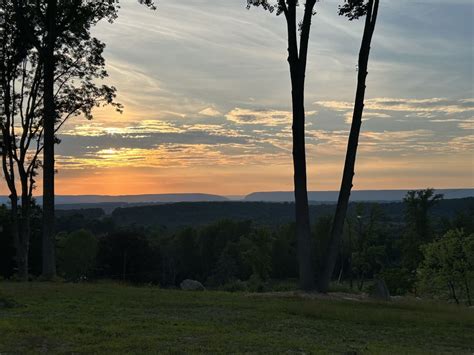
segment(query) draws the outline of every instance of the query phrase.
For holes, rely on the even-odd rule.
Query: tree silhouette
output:
[[[18,27],[23,36],[35,49],[43,66],[42,82],[43,88],[43,115],[42,119],[43,135],[43,241],[43,277],[47,279],[55,278],[56,272],[54,237],[55,210],[54,205],[55,188],[54,179],[55,171],[54,146],[57,142],[55,132],[60,108],[56,106],[55,97],[55,90],[56,80],[59,75],[58,69],[61,59],[57,54],[65,48],[74,48],[84,41],[91,40],[90,29],[99,21],[105,19],[112,22],[116,18],[119,5],[119,1],[95,1],[79,0],[63,1],[53,0],[30,2],[26,2],[19,0],[13,0]],[[140,0],[139,2],[153,7],[152,0]]]
[[[44,148],[43,104],[44,100],[43,79],[44,65],[38,52],[32,47],[28,48],[26,43],[17,35],[18,31],[13,20],[15,13],[12,6],[8,6],[2,3],[3,15],[9,25],[3,27],[1,34],[4,47],[1,58],[0,67],[2,80],[0,81],[1,97],[1,106],[0,127],[3,139],[6,143],[2,152],[2,164],[5,177],[10,193],[11,208],[17,251],[18,272],[21,279],[28,279],[28,256],[30,229],[30,210],[37,172],[41,164],[40,156]],[[96,105],[111,104],[120,109],[120,105],[114,102],[115,87],[99,86],[94,82],[104,78],[107,74],[104,68],[105,63],[102,56],[104,44],[94,38],[86,38],[75,42],[73,47],[65,45],[56,51],[56,75],[54,79],[54,101],[56,118],[54,128],[54,135],[69,118],[81,114],[90,119],[92,118],[92,110]],[[18,205],[18,196],[21,195],[21,206]],[[60,142],[55,135],[55,143]],[[18,185],[20,193],[16,190]]]
[[[355,165],[363,112],[366,87],[366,82],[371,43],[374,32],[378,14],[379,4],[379,0],[348,0],[344,5],[339,7],[339,15],[348,17],[351,21],[366,15],[364,31],[359,54],[358,67],[358,79],[356,96],[351,127],[347,149],[343,175],[335,214],[331,231],[329,246],[326,255],[321,274],[318,281],[318,289],[322,292],[327,292],[331,278],[333,273],[341,243],[344,224],[346,217],[350,196],[353,185],[353,178],[355,174]]]
[[[443,194],[436,194],[434,189],[429,188],[424,190],[420,190],[408,191],[403,201],[405,205],[405,216],[407,224],[406,229],[401,239],[402,247],[402,264],[413,274],[423,259],[420,245],[432,242],[434,238],[434,232],[431,224],[430,211],[439,201],[443,199]]]
[[[296,231],[298,246],[298,257],[300,281],[300,287],[305,290],[313,290],[315,283],[314,277],[312,248],[307,189],[306,157],[305,146],[305,115],[304,100],[305,78],[307,62],[309,38],[312,18],[314,14],[314,8],[317,0],[307,0],[304,5],[305,9],[301,22],[297,23],[297,8],[299,4],[299,0],[279,0],[275,5],[266,0],[247,0],[247,9],[252,6],[261,7],[270,12],[276,11],[277,15],[284,15],[287,23],[288,41],[288,59],[290,70],[292,93],[293,125],[292,123],[293,142],[294,185],[296,218]],[[300,34],[300,40],[298,44],[298,30]]]

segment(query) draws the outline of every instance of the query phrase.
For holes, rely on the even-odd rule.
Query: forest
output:
[[[112,279],[140,284],[154,284],[170,288],[178,287],[184,279],[198,280],[209,289],[262,292],[291,290],[296,288],[298,275],[294,223],[290,220],[295,205],[288,203],[211,202],[207,203],[185,203],[116,209],[110,216],[98,209],[63,211],[57,218],[56,250],[58,261],[58,276],[72,282]],[[471,305],[474,216],[474,198],[445,200],[429,188],[408,194],[404,202],[387,204],[367,203],[351,204],[331,286],[332,290],[344,290],[348,292],[369,292],[374,278],[384,279],[392,296],[410,294]],[[312,206],[312,241],[317,260],[322,260],[321,251],[327,248],[334,205]],[[41,277],[41,209],[37,207],[32,220],[32,243],[29,263],[32,277]],[[2,248],[1,276],[8,279],[15,276],[14,242],[10,236],[10,248]],[[2,240],[8,240],[11,233],[8,210],[3,206],[0,224],[6,226],[2,232]],[[321,272],[322,265],[315,263],[316,273]],[[445,252],[438,249],[450,246]],[[455,259],[460,265],[451,264]]]

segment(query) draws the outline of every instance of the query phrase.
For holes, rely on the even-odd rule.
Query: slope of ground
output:
[[[133,287],[109,283],[88,284],[0,283],[0,296],[16,300],[21,306],[0,308],[0,353],[35,353],[42,352],[65,353],[154,353],[158,352],[189,353],[392,353],[400,354],[435,353],[471,354],[474,350],[474,313],[472,309],[447,305],[426,304],[419,301],[404,303],[375,303],[344,300],[304,299],[296,297],[258,296],[207,291],[199,293],[159,289],[154,287]]]

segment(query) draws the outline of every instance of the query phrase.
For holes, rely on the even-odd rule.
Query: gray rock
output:
[[[391,300],[390,293],[384,280],[380,279],[374,279],[374,284],[369,296],[374,299],[386,301],[390,301]]]
[[[185,280],[180,283],[180,287],[182,290],[191,291],[204,291],[205,289],[205,287],[199,281],[188,279]]]

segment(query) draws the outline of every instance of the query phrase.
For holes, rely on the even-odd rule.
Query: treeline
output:
[[[132,282],[158,284],[164,287],[174,287],[187,278],[198,280],[209,288],[260,291],[274,289],[276,283],[295,288],[298,275],[297,254],[294,223],[267,226],[247,220],[223,220],[206,225],[169,229],[163,226],[146,226],[132,225],[125,227],[115,223],[113,218],[104,216],[97,218],[90,212],[83,215],[70,213],[58,218],[57,225],[61,230],[56,239],[59,275],[70,282],[88,279],[114,279]],[[451,217],[435,217],[431,211],[442,203],[430,189],[406,196],[404,203],[405,216],[401,222],[387,217],[381,205],[369,203],[357,204],[351,209],[347,219],[333,277],[333,286],[365,292],[374,278],[384,279],[392,295],[427,294],[469,303],[474,272],[474,203]],[[320,215],[312,225],[312,247],[317,260],[323,260],[322,251],[327,249],[330,238],[332,214]],[[32,278],[40,275],[41,210],[36,207],[32,223],[32,245],[30,259]],[[1,271],[3,277],[14,277],[14,248],[2,248]],[[8,238],[8,212],[2,207],[0,224],[7,226],[3,231],[2,238]],[[322,262],[313,264],[316,273],[322,272]]]
[[[253,220],[257,225],[276,226],[289,223],[294,221],[295,205],[291,203],[245,202],[202,202],[188,203],[177,203],[121,208],[114,209],[111,217],[116,224],[124,226],[135,224],[146,226],[165,226],[171,229],[184,226],[193,226],[210,224],[223,219],[242,220]],[[432,207],[430,212],[435,219],[450,218],[474,205],[474,198],[462,198],[464,199],[442,200]],[[390,223],[404,223],[405,217],[405,204],[402,202],[378,203],[378,205],[382,213],[382,218]],[[313,223],[316,216],[333,215],[336,208],[335,204],[309,205],[310,216]],[[366,203],[351,203],[348,208],[349,214],[354,214],[358,205],[366,205]],[[99,210],[87,209],[79,214],[90,213],[104,213]],[[73,211],[58,211],[58,215],[66,215],[77,214]]]

